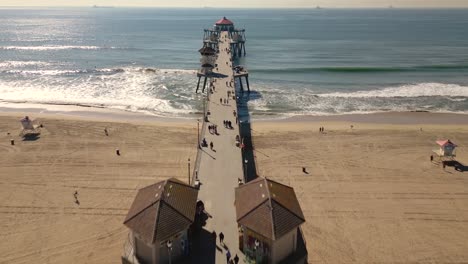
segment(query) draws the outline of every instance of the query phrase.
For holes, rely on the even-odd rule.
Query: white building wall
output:
[[[136,236],[135,235],[135,240],[134,238],[135,244],[134,243],[135,248],[134,251],[136,256],[140,261],[143,264],[152,264],[153,262],[153,247],[149,245],[148,245],[141,239]]]
[[[280,238],[275,241],[273,241],[272,258],[272,263],[278,263],[285,258],[294,252],[295,252],[296,248],[297,238],[296,239],[297,233],[297,229],[294,229]]]

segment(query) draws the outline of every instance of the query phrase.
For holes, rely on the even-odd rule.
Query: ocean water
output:
[[[0,102],[80,105],[113,108],[164,116],[189,116],[202,110],[201,96],[194,94],[200,57],[197,51],[202,45],[203,28],[211,27],[221,16],[227,16],[238,27],[246,29],[246,43],[247,55],[238,61],[250,70],[251,93],[249,105],[254,117],[279,117],[293,115],[325,115],[397,111],[424,111],[468,113],[468,9],[452,10],[369,9],[363,10],[325,9],[280,10],[238,9],[76,8],[40,8],[36,9],[0,9]]]

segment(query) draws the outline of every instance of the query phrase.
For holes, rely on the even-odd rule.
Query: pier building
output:
[[[299,226],[306,221],[294,191],[293,188],[263,177],[258,178],[236,188],[235,202],[237,221],[239,225],[240,247],[245,254],[256,263],[280,263],[296,252],[299,244],[301,247],[301,235]],[[293,263],[302,263],[306,260],[299,261],[291,262]]]
[[[198,193],[197,189],[175,178],[150,185],[139,190],[129,210],[124,223],[130,230],[129,236],[125,248],[124,256],[122,256],[122,263],[137,263],[144,264],[171,263],[176,263],[188,256],[190,252],[188,234],[189,228],[194,221],[196,213],[196,206]]]

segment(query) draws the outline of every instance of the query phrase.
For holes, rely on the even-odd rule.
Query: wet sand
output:
[[[303,226],[311,263],[439,262],[454,263],[468,262],[468,171],[460,172],[451,167],[444,169],[428,160],[437,139],[449,138],[459,145],[457,160],[468,167],[468,124],[458,121],[459,115],[452,116],[452,121],[447,123],[439,115],[424,113],[410,113],[413,117],[400,113],[400,117],[367,116],[360,119],[313,120],[307,119],[253,122],[252,126],[256,153],[258,173],[294,187],[307,221]],[[0,263],[119,263],[128,231],[122,222],[138,188],[172,177],[187,181],[187,159],[194,161],[196,153],[197,123],[193,120],[160,120],[148,119],[102,121],[102,117],[52,114],[30,114],[44,124],[40,138],[32,141],[22,141],[19,135],[19,114],[3,112],[0,116],[0,236]],[[325,133],[318,133],[319,126],[325,126]],[[121,157],[115,154],[116,147],[121,150]],[[78,206],[73,195],[78,190]],[[15,139],[15,146],[10,146],[10,138]],[[310,174],[301,173],[303,165]],[[109,137],[104,134],[105,126],[109,132]]]

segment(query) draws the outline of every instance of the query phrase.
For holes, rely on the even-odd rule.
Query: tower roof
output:
[[[275,240],[281,237],[301,224],[305,222],[305,218],[301,209],[293,188],[265,178],[260,177],[237,188],[235,192],[236,198],[235,202],[237,219],[238,223],[245,226],[254,231],[270,239]]]
[[[439,140],[435,142],[442,147],[446,145],[452,145],[456,147],[456,145],[448,139],[446,140]]]
[[[214,24],[217,25],[233,25],[233,22],[231,21],[225,17],[222,17],[224,18],[219,20]]]
[[[194,220],[195,215],[198,190],[174,178],[145,187],[139,190],[132,204],[124,221],[125,225],[140,236],[145,241],[152,244],[156,241],[163,241],[180,232],[188,228]]]

